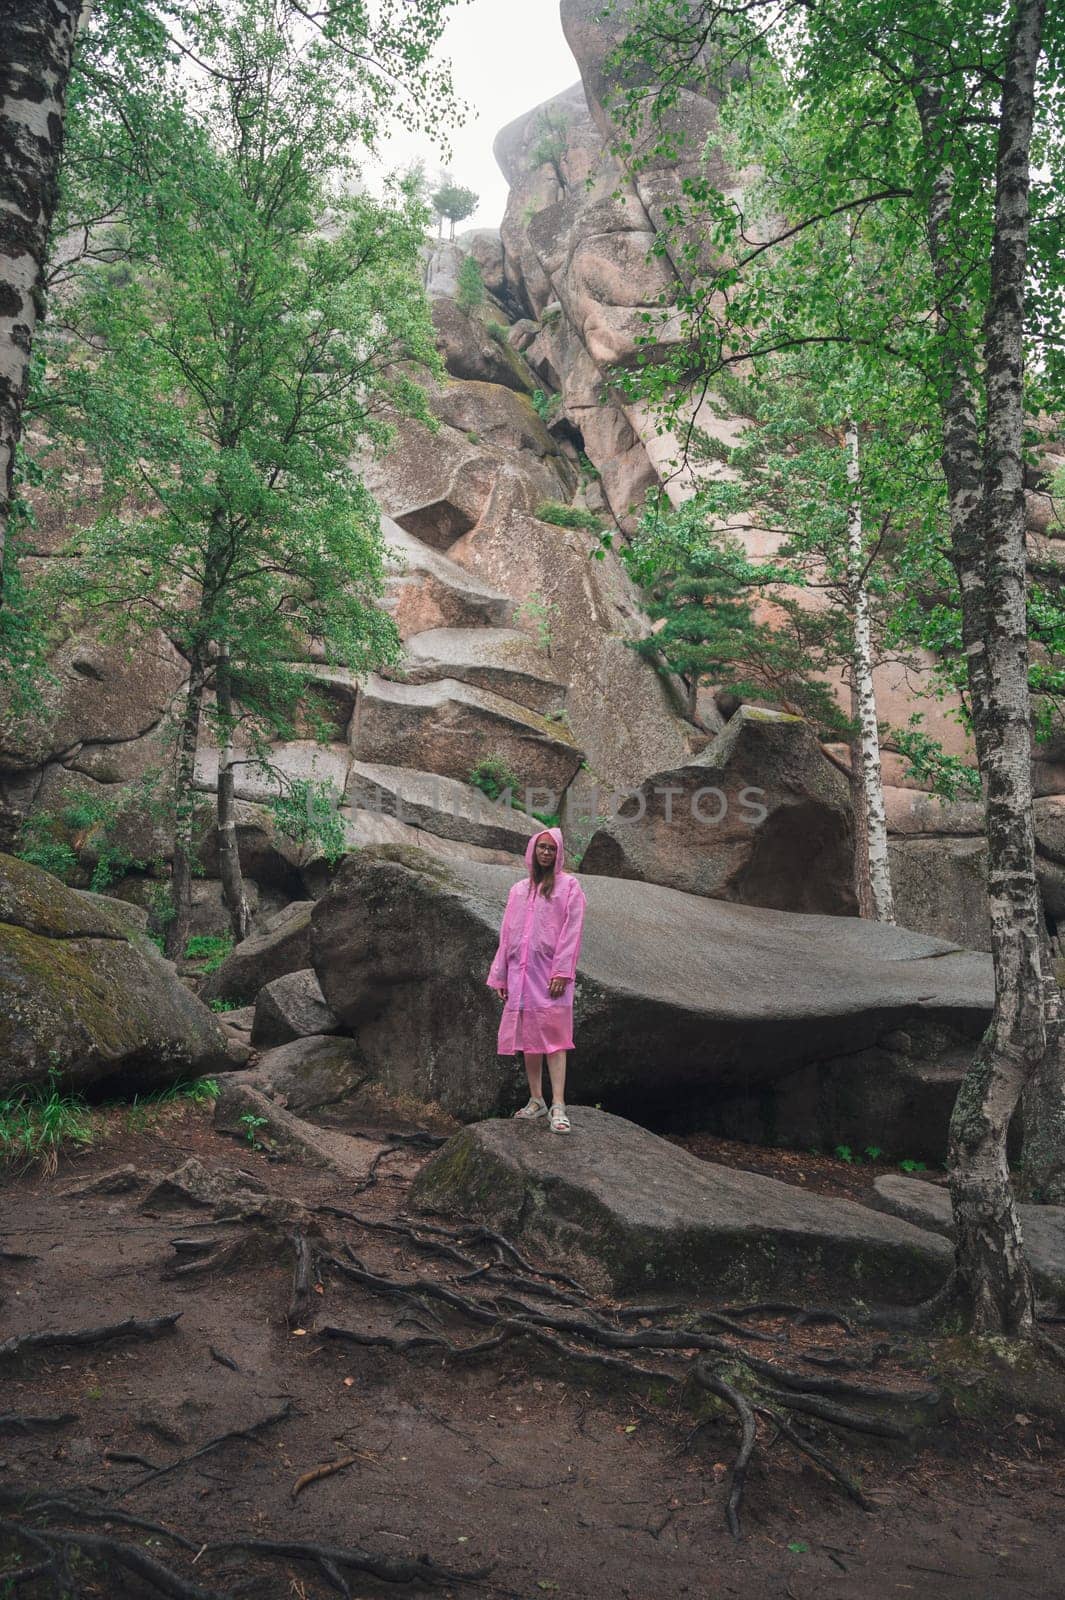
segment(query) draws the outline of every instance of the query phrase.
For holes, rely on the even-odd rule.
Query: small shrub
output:
[[[486,757],[476,764],[469,774],[468,782],[487,796],[490,800],[495,801],[508,791],[512,794],[516,793],[522,781],[507,765],[502,757]]]
[[[509,347],[509,328],[496,320],[491,320],[486,325],[486,330],[490,337],[502,346]]]
[[[237,1000],[217,998],[209,1001],[209,1009],[216,1013],[222,1014],[233,1011],[243,1009],[243,1002]]]
[[[598,519],[585,508],[553,502],[545,502],[538,507],[535,514],[538,520],[563,528],[580,530],[602,535],[602,525]]]
[[[185,959],[197,963],[199,971],[204,975],[215,972],[223,963],[232,950],[234,942],[232,935],[201,935],[189,937],[184,952]]]
[[[561,826],[561,818],[559,814],[555,813],[538,813],[534,811],[529,814],[545,827],[554,828]]]
[[[240,1125],[244,1130],[245,1139],[251,1149],[259,1151],[266,1148],[258,1138],[258,1130],[268,1125],[268,1119],[261,1117],[249,1112],[242,1115],[238,1120]]]
[[[559,617],[559,608],[556,602],[546,600],[539,591],[535,591],[516,608],[515,615],[517,619],[526,618],[533,623],[536,631],[537,644],[550,658],[553,644],[553,628]]]
[[[856,1156],[851,1147],[845,1144],[840,1144],[835,1147],[834,1153],[837,1159],[848,1164],[860,1163],[861,1159],[860,1156]]]
[[[902,1160],[898,1163],[900,1170],[909,1174],[927,1171],[926,1163],[909,1158]]]
[[[296,779],[290,781],[285,793],[268,803],[279,832],[322,857],[331,868],[348,852],[343,822],[338,813],[341,796],[331,782]]]
[[[562,406],[562,397],[558,394],[548,394],[540,389],[536,389],[531,396],[533,407],[541,421],[548,425],[554,420]]]
[[[475,445],[479,444],[480,440],[479,434],[472,430],[468,430],[466,436],[469,442]]]
[[[458,273],[456,300],[460,308],[468,314],[475,310],[485,302],[485,288],[480,266],[471,254],[464,257]]]

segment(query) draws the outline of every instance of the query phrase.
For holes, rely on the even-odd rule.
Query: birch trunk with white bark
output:
[[[852,690],[859,731],[856,751],[851,751],[862,767],[858,787],[864,811],[858,827],[859,847],[865,850],[866,869],[862,876],[868,883],[868,902],[873,920],[895,923],[873,667],[873,649],[861,502],[859,433],[853,420],[846,428],[848,482],[852,495],[848,521],[848,576],[853,605]],[[859,906],[863,897],[859,885]]]
[[[1026,630],[1026,549],[1022,462],[1024,306],[1029,222],[1029,180],[1036,72],[1045,17],[1045,0],[1017,0],[1008,50],[999,122],[990,295],[983,329],[987,427],[981,442],[966,308],[959,298],[954,248],[965,220],[955,214],[955,183],[940,125],[941,106],[931,93],[917,96],[923,139],[934,177],[928,208],[928,238],[940,299],[938,311],[943,368],[951,383],[943,408],[943,464],[948,490],[952,555],[960,586],[964,644],[978,762],[987,798],[988,884],[996,997],[992,1019],[959,1091],[950,1128],[949,1173],[956,1234],[956,1280],[974,1332],[1030,1337],[1035,1327],[1034,1298],[1009,1177],[1005,1144],[1009,1122],[1045,1051],[1044,997],[1032,814],[1031,729]]]
[[[239,942],[246,938],[250,919],[239,856],[235,814],[234,754],[232,726],[232,687],[228,646],[219,651],[215,680],[218,712],[222,727],[217,784],[217,818],[219,845],[219,868],[225,902],[235,940]]]
[[[43,311],[44,262],[57,196],[57,179],[63,141],[66,94],[82,0],[2,0],[0,7],[0,605],[3,599],[3,559],[11,513],[14,466],[29,378],[32,342]]]

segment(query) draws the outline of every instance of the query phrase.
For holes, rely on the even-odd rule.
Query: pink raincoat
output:
[[[536,841],[547,832],[557,845],[554,892],[546,899],[527,878],[515,884],[509,894],[496,954],[487,979],[488,986],[508,993],[499,1029],[498,1054],[549,1053],[573,1049],[573,994],[586,899],[577,878],[563,870],[564,850],[562,831],[552,827],[530,838],[525,855],[526,865],[531,868]],[[551,998],[548,986],[553,976],[568,979],[561,997]]]

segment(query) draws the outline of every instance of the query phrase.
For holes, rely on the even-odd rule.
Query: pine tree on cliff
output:
[[[1044,946],[1032,824],[1031,717],[1026,636],[1025,416],[1040,406],[1033,389],[1061,379],[1061,350],[1042,336],[1054,326],[1065,266],[1053,243],[1062,147],[1054,127],[1065,72],[1065,14],[1037,0],[969,7],[960,37],[954,7],[865,0],[822,0],[784,11],[765,0],[735,8],[726,0],[637,0],[617,65],[617,116],[644,140],[688,88],[727,78],[730,92],[721,109],[741,159],[773,172],[783,222],[754,237],[739,202],[695,181],[669,222],[680,231],[696,219],[712,238],[713,260],[696,261],[680,307],[692,340],[673,363],[636,373],[632,388],[670,407],[669,391],[697,389],[746,356],[819,343],[868,354],[873,371],[888,354],[925,379],[946,489],[951,554],[959,585],[969,703],[987,810],[988,878],[996,998],[992,1021],[962,1085],[951,1122],[949,1168],[957,1245],[953,1293],[975,1332],[1035,1336],[1034,1297],[1010,1184],[1005,1134],[1023,1094],[1040,1110],[1026,1125],[1026,1167],[1044,1197],[1065,1195],[1065,1077],[1055,978]],[[883,242],[890,267],[859,309],[840,306],[818,276],[819,225],[830,215]],[[776,292],[745,268],[770,256],[780,265]],[[795,130],[786,165],[774,145],[783,120]],[[1042,353],[1041,372],[1025,361],[1033,347]]]
[[[78,262],[64,292],[62,326],[48,343],[43,408],[46,427],[104,469],[102,514],[51,574],[51,591],[78,615],[119,633],[149,635],[161,628],[189,663],[174,755],[173,919],[167,931],[169,952],[183,953],[190,918],[197,757],[205,723],[218,746],[217,819],[224,893],[237,938],[248,926],[233,812],[236,764],[256,761],[265,737],[289,734],[296,705],[313,689],[313,670],[299,666],[315,654],[360,674],[396,655],[396,628],[378,604],[383,580],[379,510],[349,464],[353,448],[380,448],[390,435],[379,414],[384,408],[429,420],[423,393],[410,379],[408,364],[440,370],[418,266],[427,212],[404,191],[380,203],[350,191],[347,152],[360,120],[339,48],[302,53],[272,0],[238,0],[225,27],[211,30],[198,55],[211,66],[188,103],[140,126],[89,111],[71,124],[70,204],[120,220],[112,235],[121,258]]]

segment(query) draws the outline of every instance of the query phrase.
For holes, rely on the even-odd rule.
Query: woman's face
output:
[[[550,836],[544,835],[537,840],[535,847],[535,855],[538,865],[545,870],[550,870],[554,865],[557,854],[557,847],[554,840]]]

